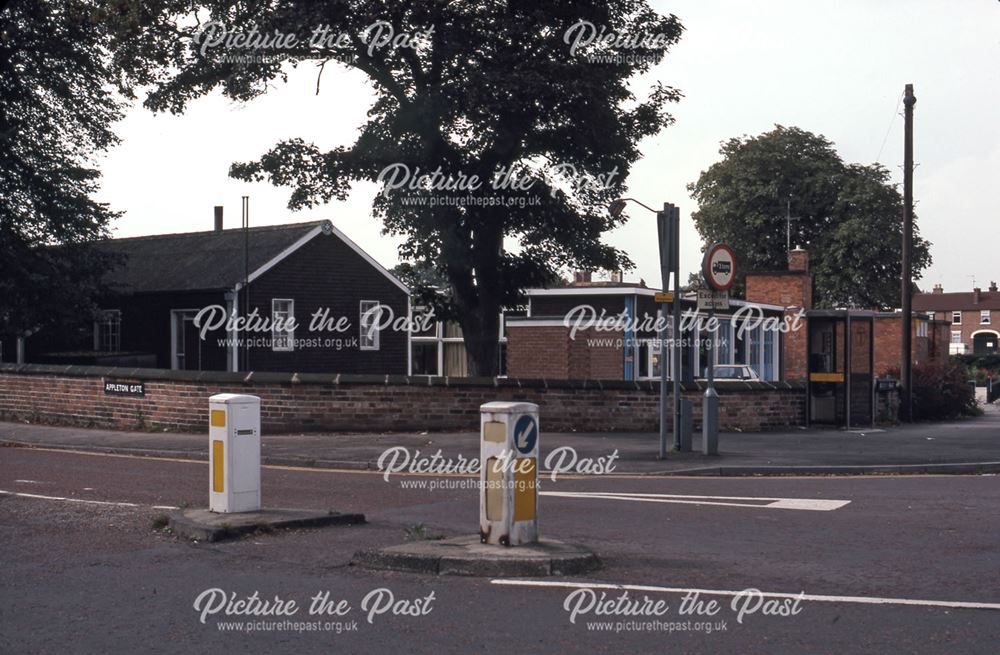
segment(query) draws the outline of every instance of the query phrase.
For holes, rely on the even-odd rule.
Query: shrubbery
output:
[[[951,360],[956,363],[960,364],[966,368],[968,372],[968,378],[976,380],[977,386],[986,386],[986,381],[988,377],[992,377],[995,383],[1000,380],[1000,354],[993,354],[989,355],[960,355],[952,356]]]
[[[952,363],[943,365],[938,364],[914,366],[912,372],[913,380],[912,403],[914,420],[941,420],[952,419],[962,416],[974,416],[982,413],[976,401],[974,388],[969,383],[970,379],[968,371],[964,365]],[[899,369],[888,372],[894,377],[899,378]]]

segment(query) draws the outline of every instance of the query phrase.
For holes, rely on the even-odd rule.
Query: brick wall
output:
[[[570,340],[570,330],[564,326],[535,325],[510,322],[507,326],[507,367],[508,375],[519,378],[620,380],[624,379],[623,336],[622,331],[597,331],[593,329],[580,330]]]
[[[877,376],[885,376],[888,371],[899,368],[901,360],[901,318],[897,316],[877,316],[875,322],[875,372]],[[930,321],[928,325],[927,336],[917,336],[916,326],[918,321],[914,320],[911,332],[912,354],[912,364],[918,366],[934,363],[943,364],[947,362],[949,354],[948,347],[950,336],[948,323],[941,321]]]
[[[656,431],[658,423],[658,384],[649,382],[498,379],[263,373],[192,372],[145,369],[0,364],[0,420],[20,420],[89,427],[205,432],[208,419],[208,396],[224,392],[253,394],[262,398],[262,429],[271,433],[310,431],[349,431],[478,430],[480,404],[498,399],[538,403],[544,428],[553,431]],[[719,382],[721,427],[751,431],[803,424],[805,414],[804,386],[795,384]],[[120,381],[144,381],[145,398],[104,395],[104,378]],[[700,416],[702,386],[685,383],[683,395],[694,402],[696,423]]]

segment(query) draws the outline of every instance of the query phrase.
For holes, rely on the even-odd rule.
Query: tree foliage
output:
[[[678,92],[657,82],[643,98],[633,97],[629,80],[661,60],[683,31],[677,17],[656,15],[646,0],[537,2],[533,0],[399,1],[292,0],[280,3],[199,2],[198,21],[173,15],[169,4],[152,16],[156,52],[165,52],[170,24],[185,36],[169,67],[140,72],[154,87],[146,103],[151,109],[181,112],[190,101],[217,88],[235,100],[248,101],[272,89],[295,64],[343,65],[366,74],[377,95],[355,142],[325,151],[310,142],[311,134],[281,142],[257,161],[233,164],[231,174],[237,178],[291,187],[290,207],[295,209],[346,197],[354,181],[377,181],[387,166],[400,165],[453,180],[474,177],[486,183],[478,190],[443,191],[428,187],[394,189],[384,183],[372,206],[386,233],[404,236],[400,256],[419,268],[433,267],[448,284],[446,295],[465,332],[471,375],[495,374],[499,309],[517,302],[522,288],[546,283],[560,268],[617,269],[631,265],[624,253],[600,241],[603,234],[621,222],[606,212],[608,202],[621,194],[631,165],[640,157],[638,142],[672,122],[665,104],[678,99]],[[240,46],[203,49],[208,25],[234,32],[255,28],[259,34],[299,34],[301,46],[283,61],[250,61],[227,57],[249,53]],[[619,40],[599,40],[572,52],[564,34],[581,20],[619,35],[661,35],[638,50]],[[376,24],[390,25],[393,35],[415,34],[415,45],[371,48],[371,27]],[[529,189],[493,189],[488,182],[504,170],[534,182]],[[307,44],[311,31],[322,25],[344,39],[336,44]],[[414,198],[445,198],[436,206],[415,204]],[[597,62],[593,56],[613,56],[609,63]],[[456,202],[472,195],[478,204]],[[504,204],[489,204],[498,195]]]
[[[93,199],[100,173],[94,168],[94,156],[117,142],[110,126],[122,115],[123,98],[113,92],[113,85],[121,79],[112,65],[107,32],[100,18],[97,0],[14,0],[0,5],[0,334],[21,335],[43,328],[56,328],[89,319],[102,274],[111,262],[85,245],[108,235],[108,224],[117,215]]]
[[[707,242],[724,241],[735,247],[742,273],[752,270],[785,270],[787,266],[786,233],[786,202],[791,201],[792,248],[798,245],[809,250],[810,270],[815,273],[816,305],[874,308],[899,307],[902,230],[902,198],[882,165],[846,164],[825,137],[792,127],[777,126],[774,130],[755,137],[732,138],[721,145],[721,158],[688,187],[699,206],[693,217],[698,231]],[[914,223],[913,270],[915,280],[930,263],[929,243],[921,238]]]

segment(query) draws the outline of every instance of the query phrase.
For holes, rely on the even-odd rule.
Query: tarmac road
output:
[[[186,543],[151,526],[164,510],[152,506],[206,505],[206,463],[6,448],[0,452],[0,525],[0,652],[340,652],[349,653],[412,652],[469,653],[502,650],[509,652],[996,653],[1000,642],[1000,477],[988,476],[751,478],[597,477],[542,482],[541,535],[587,545],[604,559],[606,568],[584,578],[498,581],[365,571],[349,566],[351,555],[359,549],[403,542],[406,529],[422,523],[425,536],[470,534],[477,528],[477,490],[461,477],[393,476],[387,481],[372,472],[264,468],[264,505],[365,512],[369,525],[265,534],[218,544]],[[225,629],[232,617],[208,614],[203,625],[193,603],[210,588],[295,601],[302,606],[283,630]],[[835,598],[800,601],[794,616],[763,616],[763,605],[737,623],[732,594],[698,596],[721,604],[714,616],[680,615],[683,593],[655,588],[738,592],[747,589]],[[654,617],[580,612],[572,623],[565,607],[589,593],[570,586],[533,586],[537,581],[560,584],[611,583],[649,587],[628,590],[627,600],[666,601],[667,612]],[[310,598],[324,590],[352,606],[346,616],[310,617]],[[418,615],[372,614],[370,623],[362,602],[372,592],[367,607],[392,598],[396,610]],[[461,488],[412,488],[413,484],[465,486]],[[623,590],[593,589],[616,600]],[[982,605],[975,608],[949,606],[956,601]],[[136,504],[110,505],[59,499]],[[926,606],[898,602],[936,601]]]

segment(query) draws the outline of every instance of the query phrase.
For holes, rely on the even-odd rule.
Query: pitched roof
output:
[[[978,294],[979,298],[977,304],[974,292],[930,293],[924,293],[914,294],[912,301],[913,309],[921,311],[1000,310],[1000,292],[990,291],[980,291]]]
[[[107,240],[94,245],[102,251],[124,255],[125,260],[122,266],[109,274],[108,283],[122,292],[186,291],[216,289],[231,289],[243,280],[245,272],[244,245],[247,239],[249,271],[254,272],[323,226],[330,225],[328,221],[313,221],[301,223],[249,228],[247,238],[241,228],[214,231],[157,235]]]

